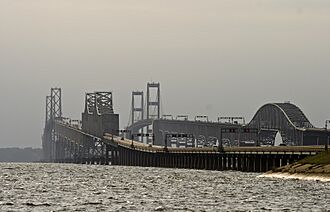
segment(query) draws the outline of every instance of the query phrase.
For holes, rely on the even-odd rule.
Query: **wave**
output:
[[[288,173],[283,173],[277,172],[279,173],[274,172],[276,173],[266,173],[258,176],[256,177],[267,178],[271,178],[290,179],[295,179],[302,180],[317,181],[326,182],[330,182],[330,177],[329,175],[315,174],[308,174],[296,173],[292,174]]]

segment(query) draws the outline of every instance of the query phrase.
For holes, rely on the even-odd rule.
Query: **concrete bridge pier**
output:
[[[192,163],[193,169],[197,169],[198,167],[198,158],[196,153],[192,153],[193,161],[193,165]]]
[[[209,157],[207,157],[206,170],[214,170],[215,166],[216,154],[213,154],[209,155]]]
[[[274,157],[275,163],[275,167],[280,167],[281,166],[281,162],[282,158],[280,155],[278,155]]]
[[[237,155],[236,157],[235,153],[233,156],[232,154],[233,164],[233,168],[232,166],[233,170],[238,170],[237,166],[238,167]]]
[[[261,155],[261,172],[266,172],[268,167],[267,168],[267,163],[266,162],[267,156],[265,155]]]
[[[227,169],[229,170],[233,170],[232,167],[232,155],[229,154],[227,157]]]
[[[261,163],[260,165],[261,161],[260,154],[259,156],[258,154],[254,156],[255,158],[254,157],[255,161],[255,167],[254,171],[257,172],[261,172]]]

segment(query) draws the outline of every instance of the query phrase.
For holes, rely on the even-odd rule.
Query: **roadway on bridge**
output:
[[[159,152],[182,153],[215,153],[219,152],[217,147],[202,147],[201,148],[191,147],[182,148],[168,147],[166,148],[162,146],[150,145],[144,144],[140,142],[134,141],[120,137],[116,136],[112,137],[112,134],[105,134],[104,139],[109,140],[115,142],[120,146],[131,149],[135,149],[140,151],[155,152]],[[258,153],[262,154],[269,153],[280,154],[286,153],[290,154],[294,153],[301,154],[315,154],[324,151],[324,146],[264,146],[262,147],[224,147],[223,153],[238,153],[247,154],[249,153],[253,154]]]

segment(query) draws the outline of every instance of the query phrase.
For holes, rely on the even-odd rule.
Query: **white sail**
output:
[[[279,131],[278,131],[275,138],[274,146],[278,146],[283,143],[282,137]]]

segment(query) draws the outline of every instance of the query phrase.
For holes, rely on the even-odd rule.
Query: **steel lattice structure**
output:
[[[86,93],[85,96],[85,112],[89,114],[94,114],[96,110],[96,94],[94,93]]]
[[[145,119],[137,122],[130,127],[140,128],[152,124],[156,133],[156,130],[162,129],[165,136],[165,146],[161,144],[162,139],[158,139],[158,145],[143,144],[119,137],[119,114],[114,114],[112,96],[112,92],[103,92],[87,93],[85,97],[85,110],[82,115],[82,121],[62,117],[61,88],[52,88],[50,96],[46,96],[46,115],[43,139],[44,161],[51,162],[92,164],[101,164],[162,167],[219,170],[255,171],[257,172],[270,170],[294,162],[312,154],[316,154],[324,150],[323,146],[300,147],[239,147],[218,145],[217,147],[213,146],[217,140],[223,141],[223,137],[245,140],[255,139],[260,131],[271,132],[280,132],[286,144],[301,145],[323,145],[330,135],[328,130],[315,128],[297,106],[287,103],[275,103],[262,106],[248,125],[242,125],[235,123],[224,123],[205,121],[189,121],[187,117],[183,120],[163,119]],[[180,148],[183,142],[187,148]],[[198,144],[194,147],[194,138]],[[153,138],[157,139],[157,134],[154,134]]]
[[[116,135],[119,125],[119,118],[118,114],[114,114],[113,107],[112,92],[102,92],[86,93],[85,98],[85,111],[83,114],[82,121],[62,117],[62,94],[60,88],[51,88],[51,95],[46,97],[46,110],[44,134],[42,138],[44,155],[43,160],[47,162],[76,161],[83,160],[100,160],[105,161],[105,158],[108,158],[108,149],[109,145],[103,142],[102,138],[105,133],[110,133]]]
[[[59,139],[58,138],[58,137],[55,133],[55,121],[61,119],[62,117],[62,93],[61,88],[51,88],[51,95],[46,97],[46,112],[44,133],[42,137],[42,144],[44,153],[42,158],[46,161],[51,161],[55,158],[58,153],[59,155],[59,149],[57,148]]]
[[[266,104],[259,109],[251,121],[248,126],[257,128],[261,130],[263,135],[262,138],[266,143],[268,139],[269,140],[273,140],[273,138],[277,132],[280,132],[284,143],[288,145],[304,145],[304,133],[306,133],[306,129],[315,128],[310,122],[300,108],[290,103],[269,103],[271,104]]]
[[[114,113],[113,109],[113,105],[112,92],[95,92],[96,108],[97,114],[112,114]]]
[[[143,120],[144,118],[144,92],[142,91],[133,91],[132,94],[132,111],[131,124],[133,124],[137,121]],[[136,104],[135,106],[136,99],[136,97],[140,97],[140,102],[137,107]],[[138,118],[138,119],[135,118],[139,117]]]

